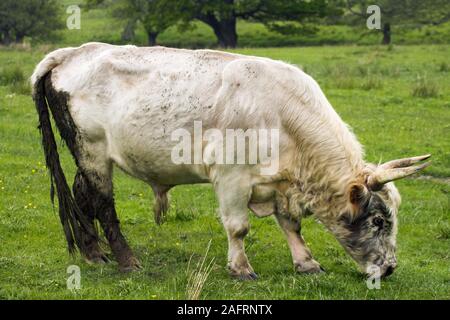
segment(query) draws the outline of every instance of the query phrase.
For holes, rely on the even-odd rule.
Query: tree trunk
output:
[[[236,48],[238,40],[238,37],[236,29],[236,18],[232,17],[234,18],[224,20],[219,22],[220,26],[218,40],[219,38],[219,45],[224,48]]]
[[[389,23],[385,23],[383,27],[383,37],[382,44],[387,45],[389,45],[391,42],[391,30],[390,25]]]
[[[156,46],[157,44],[157,38],[159,34],[158,32],[149,32],[147,33],[148,39],[148,45],[151,46]]]
[[[233,17],[228,19],[224,19],[220,21],[217,21],[217,24],[211,25],[218,40],[219,46],[223,48],[236,48],[238,40],[238,37],[236,29],[236,19],[237,18]]]
[[[4,45],[9,45],[11,42],[11,38],[8,31],[4,31],[2,32],[1,43]]]
[[[135,37],[135,30],[136,22],[133,20],[129,20],[131,21],[128,21],[121,35],[121,38],[122,42],[128,42],[132,41]]]
[[[24,37],[23,35],[16,35],[15,42],[15,43],[19,44],[23,43]]]
[[[196,18],[208,25],[212,28],[218,40],[218,45],[223,48],[234,48],[237,46],[238,38],[236,29],[237,21],[235,14],[231,13],[228,17],[224,18],[217,18],[213,12],[208,13],[203,15],[200,15]]]

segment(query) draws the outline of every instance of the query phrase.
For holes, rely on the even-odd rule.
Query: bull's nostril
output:
[[[388,266],[385,272],[384,277],[390,276],[394,271],[394,267],[392,266]]]

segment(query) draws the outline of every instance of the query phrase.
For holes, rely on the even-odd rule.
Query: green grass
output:
[[[311,219],[304,220],[304,235],[315,257],[328,271],[319,277],[294,274],[288,247],[273,218],[251,220],[252,229],[246,240],[249,258],[261,279],[253,282],[238,282],[229,278],[226,268],[226,235],[217,216],[217,203],[210,185],[178,187],[171,191],[171,204],[167,223],[160,227],[154,224],[152,214],[152,195],[148,186],[129,177],[117,170],[115,177],[117,208],[124,232],[145,267],[140,273],[120,274],[115,263],[102,266],[87,265],[78,257],[73,259],[68,256],[58,216],[49,199],[49,178],[44,167],[35,111],[30,96],[14,90],[14,83],[23,83],[49,47],[29,49],[0,49],[0,71],[1,82],[0,93],[0,298],[47,299],[53,298],[72,299],[171,299],[186,298],[189,278],[188,265],[194,266],[201,260],[211,239],[207,262],[214,257],[214,266],[199,297],[217,299],[450,299],[450,232],[449,192],[450,162],[450,74],[442,68],[450,53],[450,45],[433,46],[395,46],[391,49],[376,46],[263,49],[243,49],[238,52],[281,59],[300,66],[315,77],[342,118],[351,125],[366,149],[367,159],[374,162],[429,152],[433,154],[433,166],[425,171],[435,179],[408,179],[397,183],[403,198],[399,219],[398,252],[399,267],[393,276],[382,282],[381,290],[368,290],[363,277],[357,271],[355,264],[323,226]],[[427,74],[427,79],[440,86],[439,94],[414,96],[412,92],[418,75]],[[72,264],[80,265],[82,290],[72,293],[66,289],[66,268]],[[75,168],[66,148],[60,148],[64,167],[69,179],[73,178]],[[343,79],[354,85],[341,86]]]
[[[431,81],[425,76],[418,75],[417,78],[412,90],[412,95],[415,97],[424,97],[422,98],[434,97],[438,96],[439,92],[439,90],[438,86],[435,82]]]

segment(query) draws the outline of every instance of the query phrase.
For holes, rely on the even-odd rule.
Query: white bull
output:
[[[58,194],[61,220],[71,252],[77,246],[86,259],[95,262],[106,261],[93,226],[94,218],[99,220],[122,271],[137,269],[139,264],[120,231],[113,200],[112,171],[114,164],[129,174],[150,184],[156,196],[155,214],[159,223],[167,208],[167,191],[175,185],[211,182],[217,195],[221,217],[229,239],[228,265],[232,275],[246,280],[256,277],[244,251],[244,238],[249,230],[248,207],[258,216],[275,215],[287,238],[297,272],[321,272],[321,267],[312,257],[300,233],[301,217],[312,214],[326,226],[364,270],[375,263],[384,275],[390,275],[396,266],[395,253],[398,208],[401,197],[391,181],[404,177],[424,168],[427,164],[411,166],[429,157],[425,156],[394,161],[378,166],[365,163],[361,146],[348,127],[335,112],[314,80],[295,66],[268,59],[207,50],[179,50],[160,47],[146,48],[90,43],[77,48],[60,49],[49,54],[37,67],[32,77],[33,93],[39,115],[42,140],[48,166]],[[173,161],[173,151],[179,141],[174,141],[172,134],[181,128],[194,135],[194,122],[201,123],[202,130],[215,129],[225,134],[227,129],[277,129],[279,141],[275,170],[269,175],[262,173],[265,166],[259,156],[255,164],[221,164],[210,150],[219,150],[214,139],[192,143],[200,147],[201,161],[180,164]],[[61,134],[75,158],[78,168],[72,196],[60,165],[49,117],[49,108]]]

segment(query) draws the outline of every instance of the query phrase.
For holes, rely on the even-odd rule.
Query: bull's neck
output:
[[[362,147],[348,127],[337,114],[325,98],[321,99],[302,101],[298,104],[286,104],[282,117],[285,126],[293,137],[296,146],[294,166],[291,170],[292,177],[300,191],[304,196],[304,205],[318,216],[336,215],[348,205],[347,191],[350,185],[359,180],[364,167]]]

